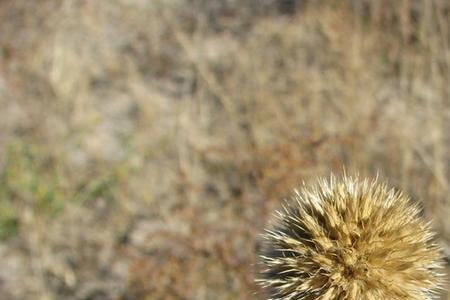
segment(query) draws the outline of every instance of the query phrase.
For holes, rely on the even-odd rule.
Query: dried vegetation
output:
[[[314,300],[332,300],[336,299],[351,300],[367,299],[426,300],[436,299],[443,283],[443,270],[442,250],[436,242],[430,227],[420,216],[420,206],[412,203],[401,191],[391,189],[379,182],[345,176],[337,179],[333,176],[328,180],[321,179],[315,186],[295,190],[277,213],[276,223],[264,233],[265,243],[260,255],[262,267],[258,281],[269,296],[267,299],[282,300],[303,299]]]
[[[388,178],[391,185],[398,186],[424,205],[426,218],[433,219],[444,246],[450,250],[449,194],[450,158],[450,7],[446,1],[431,0],[377,1],[297,1],[295,14],[287,1],[125,0],[103,1],[71,0],[5,0],[0,2],[0,262],[0,299],[255,299],[254,268],[257,235],[285,194],[300,181],[340,171],[344,165],[349,173]]]

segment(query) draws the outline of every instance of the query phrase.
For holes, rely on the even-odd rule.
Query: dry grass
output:
[[[296,14],[288,16],[277,13],[274,1],[219,1],[185,0],[155,1],[7,0],[0,2],[0,228],[1,244],[0,299],[255,299],[254,266],[257,235],[284,195],[301,181],[343,170],[375,177],[376,173],[424,204],[426,217],[433,220],[444,245],[450,250],[449,194],[450,158],[450,6],[444,1],[433,0],[312,2],[299,0]]]

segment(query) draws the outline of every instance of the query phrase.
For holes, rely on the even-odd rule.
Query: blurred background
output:
[[[298,184],[347,169],[347,173],[382,178],[423,204],[425,217],[432,221],[448,258],[450,253],[450,2],[442,0],[352,0],[334,1],[256,0],[113,0],[105,1],[71,0],[1,0],[0,11],[0,299],[77,299],[81,300],[182,299],[262,299],[254,282],[258,236],[283,198]],[[444,289],[442,299],[448,299]]]

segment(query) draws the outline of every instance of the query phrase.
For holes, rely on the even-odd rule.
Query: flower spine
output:
[[[276,212],[276,224],[263,235],[265,242],[261,255],[262,270],[258,281],[267,293],[270,300],[328,300],[334,299],[357,300],[363,299],[372,300],[414,300],[435,299],[442,283],[442,253],[428,224],[420,216],[420,207],[413,203],[403,194],[375,181],[360,180],[348,177],[338,180],[333,177],[328,181],[323,179],[315,186],[294,191],[281,210]]]

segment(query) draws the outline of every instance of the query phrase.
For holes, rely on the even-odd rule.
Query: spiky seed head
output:
[[[348,177],[337,180],[333,177],[328,181],[323,179],[315,186],[297,191],[287,200],[282,210],[278,211],[276,225],[264,234],[265,245],[261,254],[262,269],[261,278],[257,280],[268,293],[270,300],[337,299],[354,300],[366,299],[371,300],[416,300],[433,299],[442,282],[442,258],[440,248],[434,241],[434,236],[428,223],[420,218],[420,208],[400,192],[389,189],[376,181],[364,181]]]

